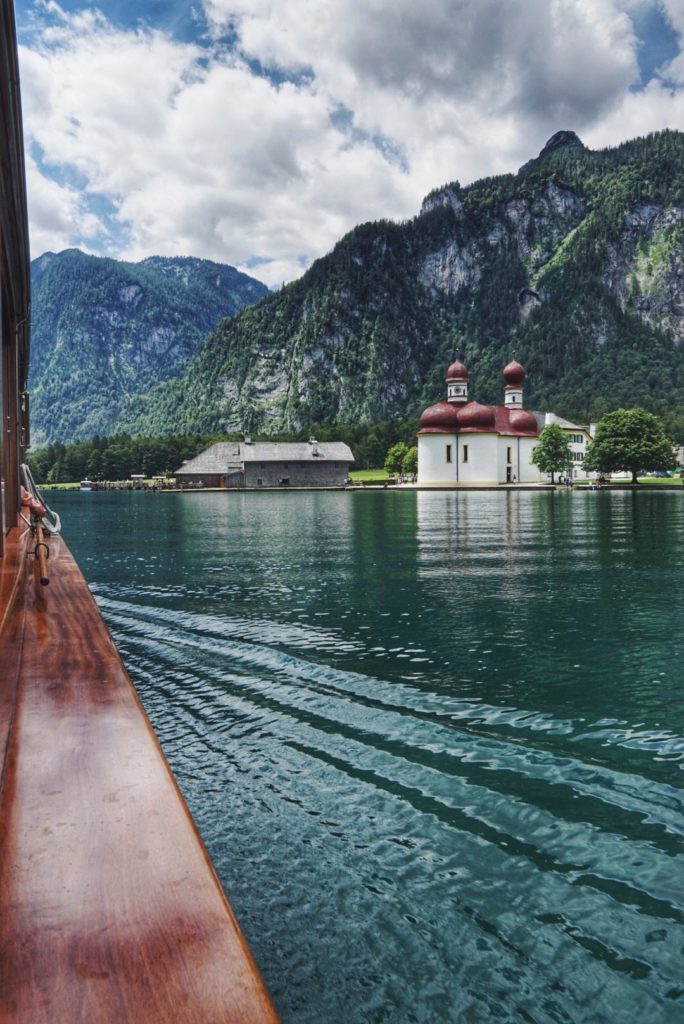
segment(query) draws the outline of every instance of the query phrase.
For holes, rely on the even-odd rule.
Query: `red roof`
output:
[[[440,402],[424,411],[420,418],[420,434],[438,433],[492,433],[514,436],[538,436],[539,428],[533,414],[525,410],[498,406],[485,406],[475,402],[470,402],[462,405],[446,402]]]
[[[447,381],[454,380],[461,380],[468,381],[470,376],[468,371],[464,364],[459,360],[455,360],[448,368],[446,377]]]
[[[420,426],[421,432],[454,433],[459,430],[458,415],[458,406],[452,403],[442,401],[424,410],[420,418]]]
[[[490,431],[495,430],[495,421],[496,415],[494,407],[483,405],[473,401],[466,404],[460,407],[458,416],[459,432],[464,431]]]
[[[530,436],[537,436],[539,432],[538,422],[531,412],[521,409],[515,409],[504,407],[496,407],[496,421],[497,431],[502,434],[508,434]]]
[[[518,362],[514,360],[507,364],[503,371],[503,376],[507,386],[516,387],[521,387],[526,374],[522,365]]]

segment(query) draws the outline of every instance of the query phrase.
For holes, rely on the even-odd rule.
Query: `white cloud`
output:
[[[177,43],[157,33],[116,31],[96,13],[72,19],[64,15],[38,48],[21,50],[26,132],[30,142],[38,143],[50,164],[76,170],[87,182],[86,192],[106,196],[117,206],[119,222],[127,227],[126,257],[140,258],[153,252],[165,254],[192,253],[240,265],[255,256],[267,258],[259,276],[273,284],[300,274],[303,265],[327,249],[358,220],[376,217],[380,208],[399,216],[412,212],[414,198],[403,173],[367,142],[351,145],[348,132],[331,124],[329,100],[312,86],[277,85],[253,74],[241,59],[223,54],[203,63],[198,47]],[[35,227],[33,252],[46,243],[44,227]],[[57,249],[66,233],[61,229],[47,246]],[[70,238],[85,224],[77,218]],[[46,179],[32,178],[45,191]]]
[[[680,0],[662,0],[662,6],[667,17],[672,26],[680,35],[684,33],[684,3]]]
[[[634,5],[657,6],[664,14],[679,38],[680,52],[673,60],[660,68],[658,76],[653,78],[642,91],[625,93],[617,107],[586,134],[585,142],[595,148],[618,144],[626,139],[646,134],[652,131],[666,128],[684,130],[684,70],[684,53],[681,47],[684,34],[684,2],[680,0],[633,0]]]
[[[83,212],[92,193],[109,198],[127,238],[119,255],[194,254],[244,266],[254,256],[268,260],[254,272],[272,285],[291,278],[357,222],[384,217],[403,218],[417,212],[422,196],[439,184],[517,169],[559,128],[576,129],[589,144],[602,145],[667,125],[684,128],[681,93],[656,80],[643,93],[629,90],[638,81],[637,44],[628,11],[646,0],[431,0],[357,0],[352,4],[337,0],[203,0],[214,34],[208,45],[182,43],[155,31],[116,29],[94,10],[68,15],[50,0],[51,22],[21,54],[26,130],[51,164],[74,172],[86,183],[82,195],[55,185],[55,238],[80,236],[89,245],[101,223]],[[49,240],[50,182],[32,169],[34,250],[60,247]],[[673,27],[682,30],[684,20],[681,0],[662,0]],[[670,81],[684,81],[681,58],[670,65]],[[251,61],[280,75],[255,75]],[[237,36],[237,46],[225,45],[228,28]]]
[[[684,2],[680,0],[663,0],[663,6],[666,17],[679,37],[680,49],[679,55],[662,70],[662,75],[667,78],[669,82],[684,86],[684,50],[682,50],[682,44],[684,40]]]
[[[417,106],[443,98],[453,105],[476,104],[481,112],[514,111],[525,116],[555,117],[558,108],[593,116],[636,79],[635,41],[630,18],[611,0],[530,0],[515,4],[492,0],[395,0],[391,3],[370,0],[350,6],[341,0],[291,0],[287,3],[246,3],[242,0],[205,0],[212,23],[236,26],[243,51],[265,64],[295,71],[311,67],[321,88],[364,116],[364,95],[374,110],[379,97],[401,96]],[[372,130],[382,130],[382,124],[367,119]]]
[[[646,134],[656,129],[670,128],[680,130],[684,127],[684,93],[655,80],[650,82],[643,92],[627,94],[619,107],[614,110],[612,114],[584,136],[584,142],[592,148],[601,148],[611,145],[616,145],[627,139]]]
[[[32,256],[38,256],[47,250],[60,251],[65,248],[78,246],[88,250],[106,235],[106,229],[101,220],[89,211],[80,193],[74,189],[60,184],[43,174],[35,161],[29,156],[27,160],[27,176],[29,200],[29,215],[31,226],[31,244]]]

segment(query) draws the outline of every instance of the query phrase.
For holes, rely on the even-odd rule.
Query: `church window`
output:
[[[451,464],[452,460],[452,445],[447,443],[446,448],[446,462]]]
[[[507,463],[510,464],[512,463],[512,447],[508,445],[507,450]]]
[[[466,443],[463,446],[463,462],[466,463],[469,461],[469,447]]]

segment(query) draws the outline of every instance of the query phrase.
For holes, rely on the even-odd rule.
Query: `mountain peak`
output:
[[[585,152],[586,148],[575,132],[570,130],[560,130],[555,133],[549,139],[537,157],[528,161],[520,168],[518,173],[524,173],[537,165],[541,161],[553,156],[561,150],[571,148],[579,149]]]
[[[564,147],[573,146],[585,149],[584,145],[575,132],[570,130],[560,130],[555,133],[547,142],[541,151],[538,158],[542,158],[551,152]]]

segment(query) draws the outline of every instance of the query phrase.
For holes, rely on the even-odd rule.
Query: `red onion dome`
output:
[[[538,433],[539,429],[537,421],[533,414],[528,411],[520,409],[509,410],[509,424],[514,431],[525,432]]]
[[[419,421],[421,431],[448,432],[455,433],[458,429],[458,408],[453,404],[448,402],[442,401],[424,410]]]
[[[456,360],[448,367],[446,379],[448,381],[454,380],[465,381],[469,381],[469,373],[462,361]]]
[[[506,385],[510,386],[519,387],[521,386],[525,377],[525,371],[522,365],[513,359],[503,370],[503,375]]]
[[[495,429],[495,410],[491,407],[482,405],[476,402],[469,402],[465,406],[461,406],[458,412],[458,421],[460,429],[480,430],[487,431]]]

